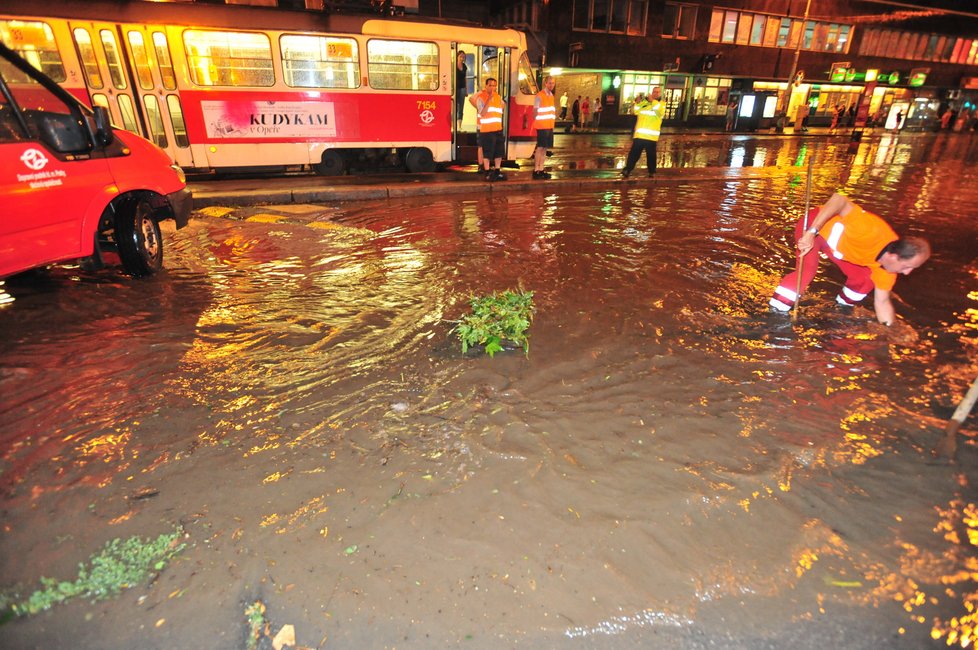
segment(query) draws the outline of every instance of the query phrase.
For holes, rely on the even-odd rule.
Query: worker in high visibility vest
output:
[[[479,130],[478,142],[483,151],[483,167],[487,181],[504,181],[507,177],[499,171],[501,164],[505,144],[503,131],[504,104],[501,96],[497,91],[498,83],[496,79],[490,77],[485,80],[485,88],[477,97],[478,126]]]
[[[633,107],[633,112],[637,115],[637,119],[631,148],[628,154],[625,166],[622,172],[622,177],[627,180],[644,150],[645,151],[649,178],[653,177],[656,170],[656,150],[665,111],[665,107],[661,99],[661,91],[659,87],[653,87],[647,98],[638,96]]]
[[[554,98],[555,79],[550,75],[544,79],[543,88],[535,97],[535,112],[534,127],[537,132],[537,141],[534,153],[534,170],[532,174],[532,179],[548,179],[552,177],[544,168],[548,150],[553,147],[554,137],[554,129],[556,118],[556,110]]]
[[[799,297],[797,289],[804,290],[816,275],[820,254],[835,263],[847,278],[835,300],[842,306],[855,306],[872,291],[875,314],[881,324],[888,326],[895,321],[895,310],[890,296],[898,275],[907,275],[927,261],[931,252],[929,243],[920,237],[901,237],[879,216],[865,210],[837,192],[822,206],[811,211],[807,218],[799,219],[795,229],[796,244],[801,260],[799,264],[802,279],[798,281],[799,268],[787,274],[781,281],[769,303],[772,308],[781,312],[789,312]]]

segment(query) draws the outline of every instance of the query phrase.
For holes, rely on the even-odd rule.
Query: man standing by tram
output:
[[[478,142],[483,152],[483,167],[487,181],[503,181],[508,179],[500,170],[505,143],[503,133],[503,124],[504,106],[502,98],[497,91],[498,84],[495,78],[490,77],[485,80],[485,86],[476,99],[476,106],[478,114],[478,125],[479,131]]]
[[[553,147],[556,112],[553,91],[555,87],[555,81],[552,76],[548,76],[544,79],[543,88],[535,97],[535,112],[534,127],[537,133],[537,140],[534,152],[534,170],[531,177],[536,180],[543,180],[550,179],[551,175],[544,169],[548,150]]]
[[[637,96],[632,110],[638,116],[633,137],[633,141],[622,174],[622,179],[628,179],[643,151],[645,151],[649,178],[653,177],[656,170],[656,156],[657,144],[661,131],[661,126],[665,111],[665,107],[661,100],[661,91],[659,87],[653,87],[648,97]]]

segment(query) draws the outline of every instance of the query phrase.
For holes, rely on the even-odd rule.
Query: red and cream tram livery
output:
[[[404,166],[410,171],[431,171],[438,163],[469,162],[476,158],[476,110],[463,98],[479,91],[488,77],[496,78],[507,103],[507,158],[529,158],[534,147],[533,106],[537,85],[526,52],[526,36],[517,30],[481,28],[421,20],[388,19],[242,6],[153,2],[66,1],[41,6],[35,1],[8,0],[0,9],[0,39],[85,102],[107,107],[115,124],[154,141],[186,170],[201,172],[253,168],[290,170],[311,168],[323,174],[339,174],[351,167]],[[464,53],[467,72],[464,89],[457,89],[456,59]]]

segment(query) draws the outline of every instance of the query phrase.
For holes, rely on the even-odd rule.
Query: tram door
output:
[[[104,106],[110,111],[113,123],[149,139],[165,150],[181,166],[193,166],[182,111],[176,89],[176,83],[163,28],[147,26],[125,26],[120,29],[109,23],[71,23],[73,39],[82,64],[86,85],[93,104]]]
[[[139,118],[126,64],[114,25],[107,24],[71,22],[70,26],[73,40],[81,61],[85,82],[93,104],[104,106],[109,110],[113,123],[125,129],[144,136],[146,132]]]
[[[507,128],[510,90],[510,77],[508,73],[509,57],[509,49],[495,46],[464,43],[456,43],[453,59],[455,63],[461,53],[465,53],[466,75],[465,99],[462,103],[462,120],[457,120],[458,112],[454,121],[455,145],[455,160],[462,162],[475,162],[477,158],[477,109],[467,100],[483,89],[487,78],[496,78],[498,85],[498,90],[507,109],[504,118],[504,135]],[[457,81],[453,81],[457,103],[460,98]]]
[[[122,26],[123,37],[129,65],[134,77],[133,90],[137,98],[137,105],[141,109],[146,131],[145,136],[166,151],[177,164],[186,167],[194,166],[181,103],[177,90],[176,77],[165,32],[161,26],[139,26]]]

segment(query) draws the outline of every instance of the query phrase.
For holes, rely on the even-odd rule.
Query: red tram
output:
[[[508,109],[506,131],[509,159],[530,157],[534,148],[533,101],[538,88],[527,55],[525,34],[514,30],[471,27],[420,19],[389,19],[243,6],[107,0],[55,2],[44,6],[34,1],[7,0],[0,10],[0,40],[88,104],[109,109],[113,123],[156,142],[185,170],[196,173],[250,169],[286,171],[308,169],[329,175],[341,174],[351,167],[404,166],[409,172],[433,171],[439,163],[468,162],[476,159],[475,109],[465,100],[461,120],[456,119],[455,98],[479,90],[488,76],[496,78]],[[464,52],[468,73],[464,93],[456,93],[455,61]]]

